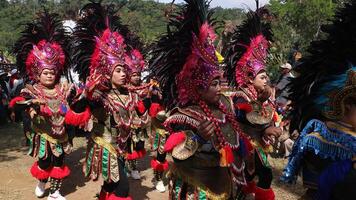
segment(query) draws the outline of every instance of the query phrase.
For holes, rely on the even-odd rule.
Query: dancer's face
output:
[[[44,69],[41,73],[39,77],[39,80],[40,84],[46,87],[50,88],[54,86],[55,84],[56,78],[56,74],[54,70],[52,69]]]
[[[198,90],[198,95],[200,95],[201,99],[207,103],[208,104],[217,104],[220,98],[221,88],[220,83],[220,79],[218,78],[214,79],[213,80],[208,88],[209,89],[204,90],[202,89]]]
[[[356,130],[356,99],[352,98],[348,99],[347,103],[345,103],[345,115],[343,121],[351,125],[352,125],[353,129]]]
[[[267,85],[268,80],[268,76],[266,72],[262,72],[258,74],[253,78],[255,79],[251,79],[251,82],[257,91],[263,91]]]
[[[126,69],[122,66],[118,66],[114,69],[111,80],[113,88],[118,88],[122,86],[126,83],[126,79],[127,73]]]
[[[132,84],[136,86],[140,85],[141,79],[141,74],[139,72],[136,72],[132,73],[132,74],[130,79]]]

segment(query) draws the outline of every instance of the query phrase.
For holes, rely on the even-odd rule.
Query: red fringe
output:
[[[70,168],[69,170],[68,166],[65,165],[61,167],[53,167],[51,171],[50,172],[49,176],[53,178],[60,179],[62,179],[66,177],[70,174]]]
[[[144,157],[146,153],[146,150],[142,150],[138,151],[133,151],[130,155],[128,152],[126,159],[129,160],[134,160]]]
[[[253,181],[249,182],[248,181],[247,185],[243,187],[243,190],[244,194],[248,194],[255,193],[256,185],[257,184]]]
[[[252,106],[248,103],[237,103],[236,105],[235,103],[235,108],[241,110],[246,111],[244,112],[248,113],[252,111]]]
[[[108,200],[110,195],[110,193],[106,192],[102,189],[100,192],[99,197],[99,199],[97,200]]]
[[[44,170],[40,169],[37,162],[35,162],[32,166],[30,170],[31,175],[37,179],[41,180],[43,179],[47,179],[49,177],[50,171],[51,169]]]
[[[130,196],[126,197],[117,197],[115,194],[111,193],[108,198],[107,200],[132,200],[132,198]]]
[[[175,146],[176,146],[181,143],[185,141],[186,137],[185,133],[183,132],[179,132],[175,133],[172,133],[174,134],[170,135],[166,142],[164,146],[164,151],[167,152],[171,152]]]
[[[67,125],[80,126],[84,126],[89,120],[91,116],[91,113],[89,107],[86,107],[85,111],[81,113],[75,113],[73,110],[69,109],[65,116],[65,122]]]
[[[250,141],[246,136],[247,135],[245,135],[243,134],[239,136],[242,138],[243,143],[244,143],[246,148],[248,152],[246,153],[250,154],[254,149],[253,146]]]
[[[24,97],[18,96],[16,97],[15,97],[12,99],[11,100],[9,103],[9,108],[11,109],[15,106],[17,102],[23,101],[26,99]]]
[[[160,104],[156,103],[152,103],[150,107],[149,114],[151,117],[156,117],[157,113],[161,111],[162,109],[163,111],[163,109]]]
[[[277,112],[274,112],[273,118],[273,122],[277,122],[278,120],[278,116]]]
[[[257,187],[255,189],[255,200],[275,200],[275,195],[272,189],[273,188],[265,189],[264,189]]]
[[[234,162],[234,157],[233,152],[231,148],[231,147],[226,145],[224,148],[226,153],[226,159],[227,163],[231,164],[232,163]]]
[[[152,159],[151,162],[151,166],[153,170],[162,172],[168,170],[169,166],[168,162],[166,161],[163,163],[161,163],[155,159]]]
[[[138,101],[137,106],[137,108],[141,115],[142,114],[146,111],[146,108],[143,102],[144,101]]]

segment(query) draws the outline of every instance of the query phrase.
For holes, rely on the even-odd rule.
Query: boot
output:
[[[130,170],[131,170],[131,174],[130,175],[133,179],[138,180],[141,178],[138,170],[137,169],[137,160],[129,160],[128,162]]]
[[[47,180],[47,179],[43,180],[39,180],[39,181],[35,189],[35,195],[39,198],[43,197],[45,193],[45,188]]]
[[[50,181],[50,194],[47,199],[48,200],[66,200],[66,198],[61,195],[59,189],[60,191],[60,188],[62,184],[62,179],[51,178]]]
[[[165,187],[162,179],[163,175],[163,172],[161,171],[154,171],[154,172],[156,183],[155,187],[157,191],[161,192],[161,193],[165,192]]]

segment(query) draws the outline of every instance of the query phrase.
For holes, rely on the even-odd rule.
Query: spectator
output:
[[[281,74],[281,75],[276,86],[276,102],[279,108],[280,107],[285,107],[285,106],[288,102],[289,91],[288,86],[290,79],[295,77],[292,72],[292,66],[288,63],[286,63],[280,66]]]
[[[9,99],[8,92],[6,85],[6,77],[7,73],[2,70],[0,70],[0,125],[4,124],[7,122],[7,118],[8,110],[7,108]]]

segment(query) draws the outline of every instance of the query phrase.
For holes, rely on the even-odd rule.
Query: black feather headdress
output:
[[[97,2],[91,1],[91,3],[86,4],[80,11],[80,18],[77,22],[77,25],[74,31],[71,46],[71,56],[74,64],[73,69],[79,74],[79,78],[83,81],[85,81],[90,72],[90,68],[97,41],[95,37],[101,37],[104,33],[108,29],[112,32],[116,32],[120,34],[125,41],[125,46],[135,49],[142,50],[143,45],[138,36],[129,31],[129,28],[125,25],[122,24],[120,17],[116,15],[117,11],[114,5],[106,6],[102,6],[101,1]]]
[[[213,13],[209,8],[209,3],[205,0],[185,0],[185,4],[180,7],[179,11],[170,14],[166,33],[155,43],[151,53],[151,58],[149,62],[149,70],[152,76],[156,78],[160,84],[164,98],[165,107],[172,107],[180,103],[187,103],[189,96],[193,96],[194,92],[190,89],[196,85],[195,79],[199,77],[210,77],[216,70],[216,66],[218,65],[214,47],[205,39],[209,38],[212,42],[215,38],[212,28],[217,22],[211,17]],[[208,55],[210,59],[204,58],[203,54]]]
[[[355,83],[352,76],[355,76],[356,56],[356,4],[353,0],[351,4],[346,4],[344,8],[340,9],[336,14],[332,24],[321,27],[323,31],[328,34],[327,39],[312,42],[308,49],[309,55],[302,60],[302,64],[296,69],[300,75],[291,82],[290,87],[291,94],[290,97],[293,103],[293,108],[291,126],[291,130],[302,129],[310,119],[314,118],[322,120],[326,119],[336,119],[343,114],[343,110],[342,105],[344,100],[351,95],[355,95]],[[348,92],[344,93],[347,88]]]
[[[13,51],[16,56],[16,63],[19,71],[22,76],[29,79],[36,80],[41,71],[46,68],[53,69],[59,73],[62,73],[69,64],[68,48],[69,40],[68,36],[58,15],[45,10],[45,11],[38,13],[36,19],[25,26],[25,30],[21,32],[21,36],[15,44]]]
[[[272,33],[269,21],[271,17],[268,10],[262,7],[263,8],[259,8],[255,11],[248,11],[246,18],[241,25],[237,26],[231,34],[231,40],[227,43],[226,52],[223,51],[226,65],[225,74],[228,80],[230,85],[243,84],[246,80],[247,76],[251,74],[256,75],[256,71],[260,70],[265,67],[266,63],[266,57],[269,44],[267,43],[272,40]]]

